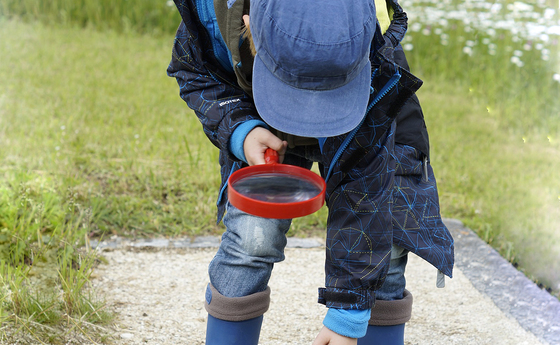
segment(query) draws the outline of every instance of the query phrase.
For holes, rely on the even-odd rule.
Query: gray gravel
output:
[[[411,254],[406,274],[409,289],[414,296],[413,316],[406,329],[405,344],[560,344],[560,302],[539,288],[511,266],[458,221],[445,220],[456,240],[457,263],[453,279],[447,279],[445,289],[436,288],[436,269],[417,257]],[[220,240],[211,236],[194,240],[161,240],[129,242],[116,238],[104,243],[95,243],[110,264],[100,266],[95,272],[94,285],[106,295],[108,306],[118,314],[114,345],[137,344],[204,344],[206,312],[202,305],[205,287],[208,282],[207,267]],[[317,288],[323,285],[324,247],[321,239],[291,239],[286,252],[286,260],[275,267],[271,281],[272,299],[270,310],[266,313],[261,336],[261,345],[300,344],[311,344],[320,327],[327,308],[317,303]]]

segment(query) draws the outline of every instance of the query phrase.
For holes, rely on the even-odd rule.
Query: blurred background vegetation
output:
[[[105,239],[115,236],[144,237],[219,234],[224,227],[215,224],[215,201],[219,182],[218,151],[207,141],[196,118],[179,97],[177,83],[166,75],[175,30],[181,20],[172,1],[0,0],[0,199],[0,322],[11,327],[0,326],[0,341],[15,335],[46,343],[63,343],[70,337],[103,343],[109,336],[108,325],[113,317],[89,284],[96,265],[104,259],[88,248],[89,239]],[[542,0],[529,4],[517,1],[405,1],[400,2],[409,14],[409,30],[403,43],[413,72],[426,82],[419,93],[430,135],[432,164],[438,179],[443,217],[460,219],[533,280],[556,296],[560,293],[560,21],[557,0]],[[324,236],[326,208],[316,214],[293,221],[292,236]]]
[[[34,0],[1,0],[0,9],[5,17],[17,17],[26,21],[39,21],[44,24],[49,25],[80,27],[101,30],[109,30],[121,33],[128,33],[158,35],[172,35],[177,28],[180,21],[180,17],[173,1],[162,1],[138,0],[134,1],[122,0],[113,1],[109,0],[54,0],[50,1]]]

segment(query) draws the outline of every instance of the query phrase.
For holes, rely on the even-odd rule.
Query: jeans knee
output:
[[[228,213],[224,219],[227,230],[223,237],[223,241],[227,242],[227,245],[237,247],[245,256],[252,257],[267,258],[266,261],[274,262],[283,260],[284,256],[283,252],[287,242],[286,235],[292,221],[288,219],[270,219],[253,216],[243,212],[228,204]]]
[[[282,230],[275,227],[263,227],[262,224],[249,224],[245,230],[245,237],[241,244],[241,248],[246,255],[253,257],[270,258],[275,261],[284,259],[284,249],[287,243],[286,235]]]

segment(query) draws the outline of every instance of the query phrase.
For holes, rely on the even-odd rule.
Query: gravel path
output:
[[[182,248],[172,248],[168,245],[140,245],[136,243],[121,243],[117,246],[104,244],[103,254],[110,264],[97,268],[93,284],[107,296],[108,306],[118,314],[117,329],[114,343],[118,345],[139,344],[204,344],[206,310],[201,305],[208,280],[207,267],[217,248],[196,248],[206,246],[193,243]],[[537,322],[516,315],[513,305],[519,302],[511,300],[509,310],[503,310],[496,298],[475,287],[476,283],[492,285],[483,278],[494,279],[487,275],[473,282],[469,275],[473,269],[480,275],[481,269],[462,256],[461,243],[491,251],[479,242],[471,242],[473,234],[457,222],[449,219],[456,240],[458,264],[453,279],[446,279],[446,288],[436,289],[436,269],[412,254],[407,269],[407,286],[414,296],[413,316],[406,329],[405,344],[560,344],[560,302],[541,290],[532,291],[532,304],[536,304]],[[275,267],[270,284],[272,292],[270,310],[266,313],[260,340],[261,345],[310,344],[319,330],[327,308],[316,302],[317,288],[323,285],[324,249],[318,240],[303,242],[291,241],[291,248],[286,248],[286,260]],[[499,267],[502,276],[516,274]],[[506,296],[512,296],[506,287],[500,287]],[[532,309],[522,303],[520,307],[524,310]],[[531,323],[535,323],[538,331],[531,328]],[[292,248],[302,246],[311,248]]]

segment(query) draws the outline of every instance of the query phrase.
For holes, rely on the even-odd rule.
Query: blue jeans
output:
[[[227,212],[223,220],[227,228],[217,253],[209,266],[210,281],[219,293],[227,297],[241,297],[266,290],[274,264],[284,260],[284,250],[287,242],[286,235],[292,221],[288,219],[269,219],[253,216],[243,212],[228,203]],[[402,299],[406,281],[404,275],[408,251],[393,245],[389,271],[386,279],[381,289],[376,292],[376,298],[383,300],[389,300]]]
[[[241,211],[227,202],[227,212],[223,219],[226,229],[217,253],[209,266],[210,282],[219,293],[227,297],[241,297],[264,291],[268,284],[274,264],[284,260],[284,249],[287,243],[286,235],[291,223],[291,219],[271,219],[254,216]]]
[[[406,285],[405,272],[409,251],[396,245],[393,245],[391,251],[391,260],[387,276],[381,288],[376,293],[376,299],[388,301],[402,299]]]

